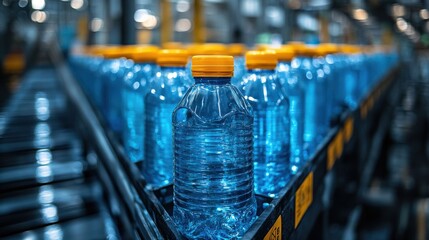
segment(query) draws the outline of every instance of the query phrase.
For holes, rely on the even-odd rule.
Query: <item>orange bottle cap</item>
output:
[[[232,77],[234,69],[234,61],[232,56],[222,55],[198,55],[193,57],[192,58],[192,73],[193,77]]]
[[[269,51],[250,51],[246,53],[245,57],[246,63],[246,67],[249,69],[274,69],[277,65],[278,59],[276,53],[276,52],[268,50]]]
[[[179,66],[181,67],[186,65],[189,57],[188,51],[181,49],[165,49],[158,52],[157,60],[157,64],[161,66]]]

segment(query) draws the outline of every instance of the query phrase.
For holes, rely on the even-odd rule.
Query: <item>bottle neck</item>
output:
[[[248,73],[256,74],[260,75],[264,75],[273,74],[275,73],[275,69],[248,69]]]
[[[231,78],[229,77],[194,77],[195,83],[197,84],[201,84],[218,85],[223,85],[228,84],[231,82]]]
[[[183,71],[185,70],[185,66],[162,66],[160,67],[161,71],[166,72],[170,72]]]
[[[282,60],[281,62],[280,60],[278,65],[289,65],[290,66],[291,65],[291,61],[286,60]]]
[[[146,66],[147,65],[154,66],[157,64],[154,62],[136,62],[137,65]]]
[[[311,60],[313,57],[305,55],[299,55],[298,54],[297,59],[306,60]]]

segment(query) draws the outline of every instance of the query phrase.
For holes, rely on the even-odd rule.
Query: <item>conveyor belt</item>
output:
[[[59,85],[53,68],[47,67],[31,70],[25,75],[18,91],[0,111],[0,238],[7,237],[14,239],[93,239],[120,238],[118,231],[102,197],[102,190],[95,173],[93,165],[86,160],[84,143],[73,123],[67,100]]]

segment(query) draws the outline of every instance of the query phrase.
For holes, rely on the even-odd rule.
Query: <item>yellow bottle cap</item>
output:
[[[277,57],[276,52],[272,51],[248,51],[245,56],[246,62],[246,67],[249,69],[275,69],[276,66],[278,61]]]
[[[360,52],[359,48],[356,47],[356,46],[349,44],[342,44],[344,45],[340,45],[340,48],[341,52],[342,52],[346,54],[353,54],[358,53]]]
[[[192,57],[192,73],[193,77],[232,77],[234,69],[234,61],[232,56],[222,55],[200,55]]]
[[[197,54],[206,55],[226,55],[228,54],[228,50],[226,46],[226,45],[218,43],[206,43],[208,44],[203,44],[200,48],[196,49],[200,52]]]
[[[167,42],[163,44],[162,43],[162,48],[165,49],[185,49],[185,47],[182,43],[178,42]]]
[[[159,48],[155,46],[149,45],[145,46],[141,46],[137,48],[136,47],[132,53],[131,53],[129,58],[133,60],[134,62],[139,63],[152,63],[156,62],[157,58],[157,54],[159,50]]]
[[[246,50],[246,46],[243,44],[238,43],[234,43],[229,45],[229,54],[233,56],[243,56],[245,54]]]
[[[181,67],[186,65],[189,57],[188,51],[181,49],[165,49],[158,52],[157,60],[157,64],[161,66],[179,66]]]
[[[88,47],[88,53],[92,55],[103,55],[104,51],[105,52],[110,50],[115,47],[114,46],[108,45],[93,45]]]
[[[303,43],[299,42],[291,42],[285,45],[282,46],[286,47],[290,47],[295,51],[296,55],[300,55],[304,52],[307,47],[308,46]]]
[[[200,55],[227,55],[228,53],[228,49],[225,44],[215,43],[207,43],[205,44],[190,44],[187,49],[189,53],[191,56]]]
[[[124,55],[119,46],[110,46],[102,51],[101,50],[101,54],[104,58],[109,59],[114,59],[124,57]]]
[[[291,61],[295,56],[295,50],[290,46],[285,46],[283,47],[275,50],[277,57],[279,61]]]
[[[295,50],[297,56],[304,56],[311,57],[316,56],[318,55],[317,48],[313,46],[303,45],[304,46],[294,47],[294,51]]]
[[[255,46],[255,50],[258,51],[263,51],[268,50],[272,48],[273,47],[268,44],[258,44]]]
[[[318,48],[320,51],[324,52],[325,56],[327,54],[334,54],[340,52],[338,45],[331,43],[323,43],[319,45]]]
[[[202,48],[202,44],[193,43],[193,44],[188,45],[187,49],[189,54],[192,56],[197,55],[199,54],[201,50],[199,49]]]

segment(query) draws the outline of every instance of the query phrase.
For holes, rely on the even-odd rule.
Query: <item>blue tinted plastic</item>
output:
[[[235,86],[239,88],[241,88],[240,87],[242,83],[243,77],[246,72],[245,63],[245,58],[242,56],[235,56],[234,59],[234,75],[231,80],[231,83]]]
[[[324,138],[326,136],[330,126],[330,118],[332,110],[330,103],[329,93],[332,91],[329,87],[330,87],[331,74],[331,70],[329,65],[326,61],[324,57],[314,57],[313,60],[313,64],[316,69],[317,75],[317,90],[316,94],[318,99],[317,102],[317,126],[318,133],[317,140],[316,144],[319,144]]]
[[[229,78],[195,78],[196,84],[192,86],[178,105],[173,114],[175,160],[174,169],[175,173],[174,188],[174,218],[178,228],[188,239],[227,239],[236,238],[242,235],[252,223],[256,216],[256,203],[253,188],[252,129],[253,119],[250,105],[235,87],[231,85]]]
[[[191,86],[192,82],[188,76],[184,67],[162,67],[160,72],[157,73],[155,78],[149,83],[148,91],[145,97],[145,146],[144,167],[143,172],[148,182],[156,187],[163,186],[172,183],[173,177],[173,157],[172,134],[172,127],[171,123],[172,115],[174,109],[184,95],[187,89]]]
[[[291,65],[298,72],[299,76],[303,81],[305,98],[304,115],[305,115],[304,122],[304,134],[303,138],[304,142],[304,150],[305,158],[308,158],[315,150],[317,144],[318,128],[318,112],[319,114],[318,105],[318,97],[317,93],[320,91],[317,79],[317,71],[313,64],[312,58],[308,57],[298,57],[293,60]]]
[[[291,154],[290,161],[291,163],[290,168],[292,173],[296,173],[298,171],[304,160],[303,149],[304,119],[304,111],[305,101],[304,88],[303,84],[302,79],[299,78],[297,73],[293,71],[290,62],[279,62],[277,69],[277,75],[282,86],[289,100],[290,108],[289,107],[290,127],[290,138]]]
[[[144,113],[145,109],[144,104],[144,97],[146,93],[146,85],[150,76],[147,72],[143,70],[145,65],[141,64],[135,64],[132,71],[128,72],[124,79],[124,85],[122,89],[122,98],[124,122],[123,135],[123,140],[125,151],[129,158],[133,162],[142,161],[144,156],[144,137],[145,117]]]
[[[110,73],[105,76],[105,89],[106,89],[104,101],[104,111],[106,114],[107,121],[110,127],[113,131],[117,133],[122,134],[123,122],[124,116],[123,118],[122,103],[122,94],[121,90],[123,87],[123,80],[126,74],[130,71],[132,71],[133,65],[132,61],[124,58],[120,58],[111,65]]]
[[[277,77],[274,70],[248,70],[248,73],[244,76],[242,88],[241,89],[244,96],[250,103],[253,109],[254,123],[253,133],[254,137],[254,147],[255,191],[258,193],[271,196],[275,196],[287,183],[289,179],[290,137],[289,103]]]

